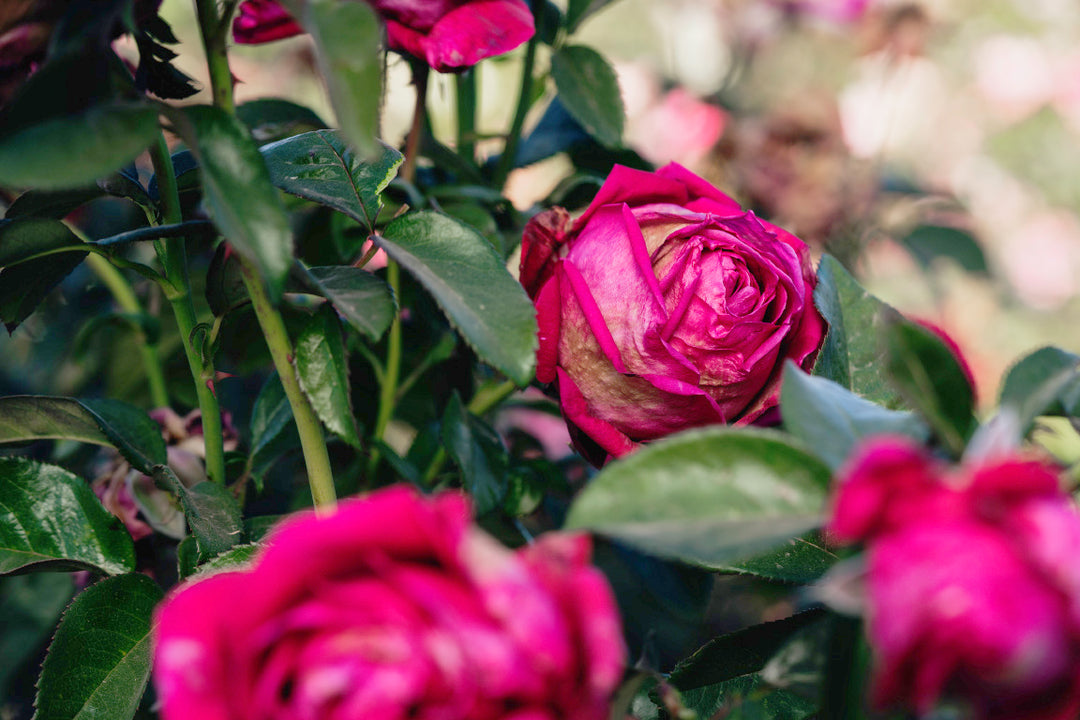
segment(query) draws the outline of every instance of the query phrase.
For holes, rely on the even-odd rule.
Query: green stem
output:
[[[457,150],[459,154],[470,162],[475,162],[475,128],[477,101],[477,77],[478,65],[455,76],[457,127]]]
[[[86,257],[86,263],[108,289],[116,302],[124,312],[140,316],[144,311],[131,286],[119,271],[102,256],[92,253]],[[151,343],[142,329],[137,329],[134,334],[144,365],[151,395],[151,401],[154,407],[167,407],[169,403],[167,387],[156,343]]]
[[[227,57],[228,16],[236,4],[230,4],[225,7],[226,13],[225,17],[219,14],[216,0],[195,0],[199,24],[209,72],[213,101],[214,105],[230,113],[234,112],[233,87],[233,80]]]
[[[300,385],[293,361],[293,349],[281,315],[271,302],[257,269],[245,260],[241,264],[243,278],[265,339],[292,410],[300,438],[313,500],[317,511],[332,511],[336,504],[336,494],[331,466],[320,422]]]
[[[537,33],[529,40],[524,56],[518,101],[510,130],[494,176],[494,186],[499,189],[503,188],[513,167],[521,134],[528,111],[532,103],[532,77],[535,61],[536,50],[539,39]],[[531,0],[531,12],[538,17],[542,9],[544,0]]]
[[[406,143],[404,154],[404,160],[399,175],[401,179],[410,184],[414,183],[415,177],[415,172],[423,130],[429,72],[429,67],[421,61],[412,62],[413,82],[416,88],[416,96],[412,123]]]
[[[221,416],[218,402],[212,387],[215,377],[212,357],[204,357],[204,352],[192,344],[193,334],[197,324],[187,266],[185,241],[184,237],[172,237],[157,245],[165,276],[161,286],[173,310],[183,347],[194,382],[204,435],[207,475],[212,481],[224,483],[226,479]],[[174,171],[168,146],[161,133],[150,149],[151,160],[157,177],[163,217],[166,223],[175,225],[183,221]]]
[[[507,380],[497,384],[489,384],[481,388],[474,396],[467,406],[467,411],[474,415],[481,416],[487,413],[500,404],[518,388],[512,381]],[[447,459],[447,455],[444,446],[440,446],[422,476],[422,481],[425,486],[430,486],[441,471]]]

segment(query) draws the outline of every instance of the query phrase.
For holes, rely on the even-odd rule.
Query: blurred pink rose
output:
[[[471,67],[483,59],[508,52],[531,38],[535,30],[531,11],[523,0],[367,0],[386,23],[388,47],[424,60],[438,72],[455,72]],[[233,26],[233,36],[238,43],[263,43],[299,34],[303,31],[274,0],[243,0]]]
[[[699,164],[720,139],[728,120],[727,114],[719,107],[696,98],[683,88],[675,88],[667,93],[655,104],[650,107],[633,125],[629,140],[632,146],[645,158],[655,165],[673,162],[691,166]]]
[[[870,0],[770,0],[773,4],[778,6],[786,12],[798,15],[804,15],[825,20],[830,22],[843,24],[855,22],[862,18],[870,4]]]
[[[624,660],[620,623],[607,580],[589,564],[589,537],[552,534],[514,553],[471,525],[467,499],[454,492],[424,498],[401,486],[342,503],[332,516],[299,515],[278,528],[247,570],[222,573],[178,587],[159,608],[156,620],[154,676],[164,720],[352,720],[356,718],[440,718],[444,720],[606,720],[610,695],[622,677]]]
[[[828,531],[839,541],[864,543],[867,549],[867,633],[875,654],[874,697],[879,705],[906,705],[923,715],[942,697],[966,701],[976,718],[987,720],[1072,720],[1080,710],[1080,527],[1080,516],[1052,468],[1041,462],[1012,457],[950,471],[905,440],[881,439],[865,447],[842,475]]]
[[[536,216],[525,229],[520,279],[537,306],[540,329],[537,377],[541,382],[557,382],[563,413],[578,450],[595,464],[632,452],[640,443],[692,427],[715,423],[752,423],[777,405],[781,372],[785,358],[809,369],[823,340],[825,324],[811,301],[815,279],[806,245],[791,234],[746,212],[733,200],[681,166],[671,164],[653,174],[616,166],[586,212],[572,224],[566,211],[558,207]]]

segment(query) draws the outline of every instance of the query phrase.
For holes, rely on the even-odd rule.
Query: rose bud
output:
[[[531,38],[535,30],[532,14],[524,0],[367,0],[386,24],[387,44],[390,49],[419,58],[439,72],[457,72],[467,69],[483,59],[508,52]],[[246,44],[263,43],[299,34],[304,31],[275,0],[244,0],[232,25],[235,42]]]
[[[595,465],[633,451],[640,444],[687,428],[716,423],[748,424],[777,407],[783,362],[788,359],[809,370],[823,339],[826,325],[813,304],[814,277],[807,246],[793,235],[744,211],[735,201],[679,165],[671,164],[652,174],[616,166],[585,213],[573,223],[561,207],[538,214],[524,229],[520,279],[536,306],[540,323],[537,380],[556,383],[562,410],[577,449]]]
[[[943,698],[964,703],[975,720],[1073,720],[1080,711],[1080,564],[1080,513],[1061,487],[1054,469],[1039,461],[1007,456],[951,471],[902,439],[881,439],[864,447],[842,474],[834,501],[832,519],[827,529],[834,539],[865,544],[865,603],[867,635],[874,654],[873,699],[879,707],[903,705],[923,715]]]
[[[278,526],[246,570],[214,575],[176,587],[157,610],[154,671],[163,720],[353,720],[357,718],[439,718],[443,720],[606,720],[610,695],[622,677],[624,658],[620,623],[612,594],[603,576],[589,564],[589,538],[583,535],[549,534],[517,552],[506,549],[471,523],[467,498],[451,491],[426,498],[400,485],[345,502],[329,517],[303,513]]]

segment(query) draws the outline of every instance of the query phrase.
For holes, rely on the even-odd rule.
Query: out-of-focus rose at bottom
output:
[[[383,718],[440,718],[446,720],[606,720],[611,694],[623,675],[624,659],[621,626],[612,594],[603,576],[589,564],[590,542],[588,536],[551,533],[519,551],[508,550],[471,524],[468,500],[451,491],[426,498],[407,488],[395,487],[343,502],[332,516],[299,515],[280,526],[246,570],[222,573],[179,586],[157,610],[154,672],[163,720],[267,720]]]
[[[999,457],[953,470],[902,439],[880,439],[864,447],[842,474],[827,531],[839,542],[862,542],[865,547],[865,609],[867,634],[875,657],[873,697],[879,707],[902,705],[924,715],[942,698],[963,703],[977,720],[1074,720],[1080,712],[1080,516],[1072,499],[1061,489],[1056,471],[1043,462],[1016,456]]]

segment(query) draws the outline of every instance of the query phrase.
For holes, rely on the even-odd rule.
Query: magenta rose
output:
[[[611,693],[622,677],[624,660],[620,620],[606,579],[589,564],[590,546],[587,535],[548,534],[518,552],[508,550],[470,523],[468,500],[454,492],[423,498],[411,489],[396,487],[343,503],[331,516],[300,515],[279,526],[247,569],[189,582],[172,591],[157,612],[154,671],[163,720],[354,720],[358,718],[466,720],[606,720]]]
[[[535,31],[532,14],[524,0],[367,0],[386,23],[388,48],[423,59],[438,72],[458,72],[474,65],[483,59],[508,52],[531,38]],[[250,44],[267,42],[303,33],[302,29],[275,0],[244,0],[233,24],[233,34],[236,42]]]
[[[629,453],[642,443],[688,428],[715,423],[751,424],[777,405],[783,362],[788,359],[809,370],[824,337],[825,324],[812,302],[815,279],[806,245],[789,233],[744,211],[735,201],[679,165],[672,164],[652,173],[616,166],[585,213],[572,223],[566,210],[556,208],[537,215],[524,230],[520,280],[536,304],[540,328],[537,379],[556,383],[563,413],[578,449],[595,464]]]
[[[923,715],[942,697],[964,702],[977,720],[1074,720],[1080,712],[1080,516],[1053,469],[1040,461],[1009,457],[951,471],[904,440],[884,439],[866,446],[842,475],[828,531],[839,541],[865,543],[867,634],[875,656],[873,696],[879,706],[904,705]]]

